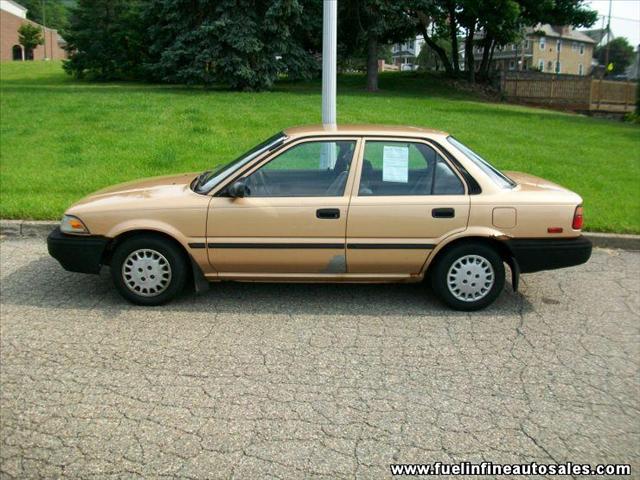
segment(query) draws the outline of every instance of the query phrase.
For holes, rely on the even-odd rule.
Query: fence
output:
[[[508,100],[549,106],[572,110],[612,112],[632,112],[635,108],[637,83],[628,81],[612,81],[583,76],[546,74],[534,73],[511,72],[503,74],[501,81],[501,90]]]

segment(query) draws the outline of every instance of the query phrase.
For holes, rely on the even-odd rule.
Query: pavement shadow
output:
[[[64,270],[51,258],[43,256],[4,276],[0,290],[3,305],[21,305],[46,309],[101,310],[106,314],[115,314],[134,309],[160,309],[164,312],[206,312],[245,315],[255,314],[294,315],[354,315],[387,316],[412,315],[428,316],[467,317],[466,313],[453,311],[441,304],[425,284],[323,284],[249,283],[229,282],[213,283],[208,291],[198,294],[189,289],[173,302],[160,307],[136,307],[123,300],[112,286],[109,269],[104,267],[100,275],[91,275],[71,273]],[[512,291],[511,284],[507,281],[504,291],[497,301],[487,309],[471,314],[477,317],[511,315],[530,311],[534,308],[523,295]]]

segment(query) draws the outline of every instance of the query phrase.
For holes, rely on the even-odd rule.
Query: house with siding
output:
[[[393,65],[397,66],[399,70],[403,71],[414,70],[418,68],[417,63],[417,59],[424,44],[424,39],[422,35],[419,35],[400,43],[393,44],[391,48],[392,52],[392,61]]]
[[[596,42],[589,36],[568,26],[554,26],[545,24],[524,30],[523,40],[494,48],[492,63],[492,69],[500,71],[535,71],[554,74],[589,75],[591,71],[594,46]],[[483,46],[474,46],[474,58],[477,64],[481,61],[483,54]]]

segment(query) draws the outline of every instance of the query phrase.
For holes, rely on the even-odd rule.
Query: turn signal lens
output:
[[[69,215],[64,215],[61,222],[60,229],[63,233],[72,234],[88,234],[89,232],[85,225],[79,218]]]
[[[572,228],[575,230],[581,230],[583,227],[583,208],[582,206],[578,206],[575,211],[572,224]]]

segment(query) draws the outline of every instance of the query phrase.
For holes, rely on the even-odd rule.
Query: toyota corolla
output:
[[[210,171],[147,179],[114,186],[91,194],[67,209],[60,226],[48,238],[49,253],[67,270],[95,274],[108,265],[116,288],[129,301],[143,305],[161,305],[176,296],[189,280],[199,290],[208,282],[231,281],[311,282],[428,282],[441,300],[454,309],[475,310],[491,304],[505,287],[505,265],[509,266],[512,287],[517,290],[519,274],[583,264],[591,257],[591,243],[581,235],[583,212],[581,196],[553,183],[527,174],[500,171],[448,133],[415,127],[343,126],[331,129],[314,126],[288,129],[264,141],[230,163]]]

